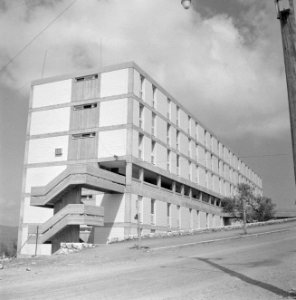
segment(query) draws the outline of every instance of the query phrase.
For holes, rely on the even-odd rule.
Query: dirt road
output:
[[[216,233],[170,239],[163,239],[142,241],[148,248],[140,250],[130,249],[134,242],[104,246],[65,256],[53,256],[49,258],[39,258],[16,261],[0,271],[0,299],[179,299],[293,299],[292,295],[287,292],[296,286],[296,222],[251,229],[249,238],[240,238],[240,231]],[[216,239],[220,241],[209,243],[202,242]],[[178,247],[184,243],[188,246]],[[267,231],[270,234],[260,234]]]

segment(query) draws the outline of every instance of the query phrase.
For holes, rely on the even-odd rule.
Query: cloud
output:
[[[283,79],[282,59],[270,43],[279,37],[272,30],[276,25],[270,26],[270,8],[266,1],[256,6],[250,0],[246,5],[245,15],[252,18],[245,17],[243,25],[236,24],[233,18],[222,13],[205,19],[198,12],[182,10],[179,1],[163,0],[155,1],[131,0],[127,3],[119,0],[101,1],[78,1],[8,67],[7,76],[1,75],[1,80],[10,86],[20,86],[31,80],[41,76],[45,53],[47,50],[47,58],[45,64],[45,75],[50,76],[90,68],[100,63],[100,43],[102,42],[104,65],[125,61],[134,60],[181,102],[219,135],[239,135],[251,132],[258,135],[280,132],[288,127],[285,113],[287,109],[286,90]],[[17,6],[6,0],[6,9],[1,12],[0,31],[5,37],[0,50],[1,66],[64,8],[69,4],[65,1],[41,1],[38,6],[35,1],[25,1],[26,4]],[[252,41],[247,37],[252,33]]]

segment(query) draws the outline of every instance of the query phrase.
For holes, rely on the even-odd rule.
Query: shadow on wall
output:
[[[247,276],[227,268],[223,266],[213,262],[209,259],[205,258],[196,257],[194,258],[198,260],[208,264],[213,267],[222,271],[233,277],[237,278],[249,284],[254,285],[273,293],[279,296],[284,297],[289,297],[290,294],[288,292],[277,287],[267,283],[253,279]]]
[[[104,207],[104,227],[93,227],[88,240],[89,243],[100,244],[106,244],[109,237],[111,233],[113,224],[117,221],[116,219],[118,215],[120,207],[124,197],[124,194],[108,194],[104,193],[101,200],[97,200],[96,205]],[[119,220],[119,222],[123,222],[123,220]],[[112,229],[115,230],[117,229]]]

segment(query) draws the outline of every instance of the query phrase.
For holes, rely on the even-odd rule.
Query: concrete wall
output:
[[[124,69],[120,70],[103,73],[101,75],[101,88],[100,97],[105,97],[119,95],[128,93],[128,69]]]
[[[67,108],[62,108],[43,111],[32,112],[31,117],[30,135],[44,134],[56,132],[68,131],[70,126],[70,107],[65,107]]]
[[[49,167],[28,168],[26,174],[26,179],[25,190],[26,194],[31,192],[31,187],[35,187],[44,186],[46,185],[52,180],[60,174],[66,169],[66,166],[47,166]]]
[[[53,209],[40,207],[30,206],[30,197],[25,197],[24,202],[24,208],[23,223],[33,223],[40,224],[45,222],[50,218],[53,216]]]
[[[164,116],[167,117],[168,109],[167,97],[160,91],[157,89],[156,88],[155,97],[155,107],[158,112]]]
[[[68,136],[59,136],[57,137],[43,138],[37,139],[33,139],[29,141],[28,162],[29,163],[55,162],[67,160],[68,154]],[[58,156],[55,155],[55,149],[60,148],[62,149],[62,155]]]
[[[33,100],[32,107],[34,108],[60,104],[64,103],[68,103],[72,100],[71,99],[72,79],[67,80],[52,82],[33,86]]]
[[[126,155],[126,136],[127,132],[126,129],[122,129],[118,130],[113,130],[103,131],[99,132],[98,145],[98,158],[108,157],[115,156],[113,155],[121,156]]]
[[[100,103],[100,111],[99,126],[102,127],[107,126],[111,126],[125,124],[127,123],[127,99],[125,98],[126,99],[104,101]]]

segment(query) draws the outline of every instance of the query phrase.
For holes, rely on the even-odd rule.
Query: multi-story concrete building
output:
[[[210,131],[148,75],[134,63],[127,63],[91,72],[34,81],[32,87],[28,123],[18,248],[20,254],[50,254],[58,249],[60,242],[68,242],[89,241],[95,243],[104,243],[116,239],[123,239],[137,234],[138,214],[143,234],[180,230],[187,230],[223,226],[224,222],[221,201],[222,197],[233,195],[236,185],[242,182],[250,184],[258,194],[262,194],[262,180],[232,152]]]

